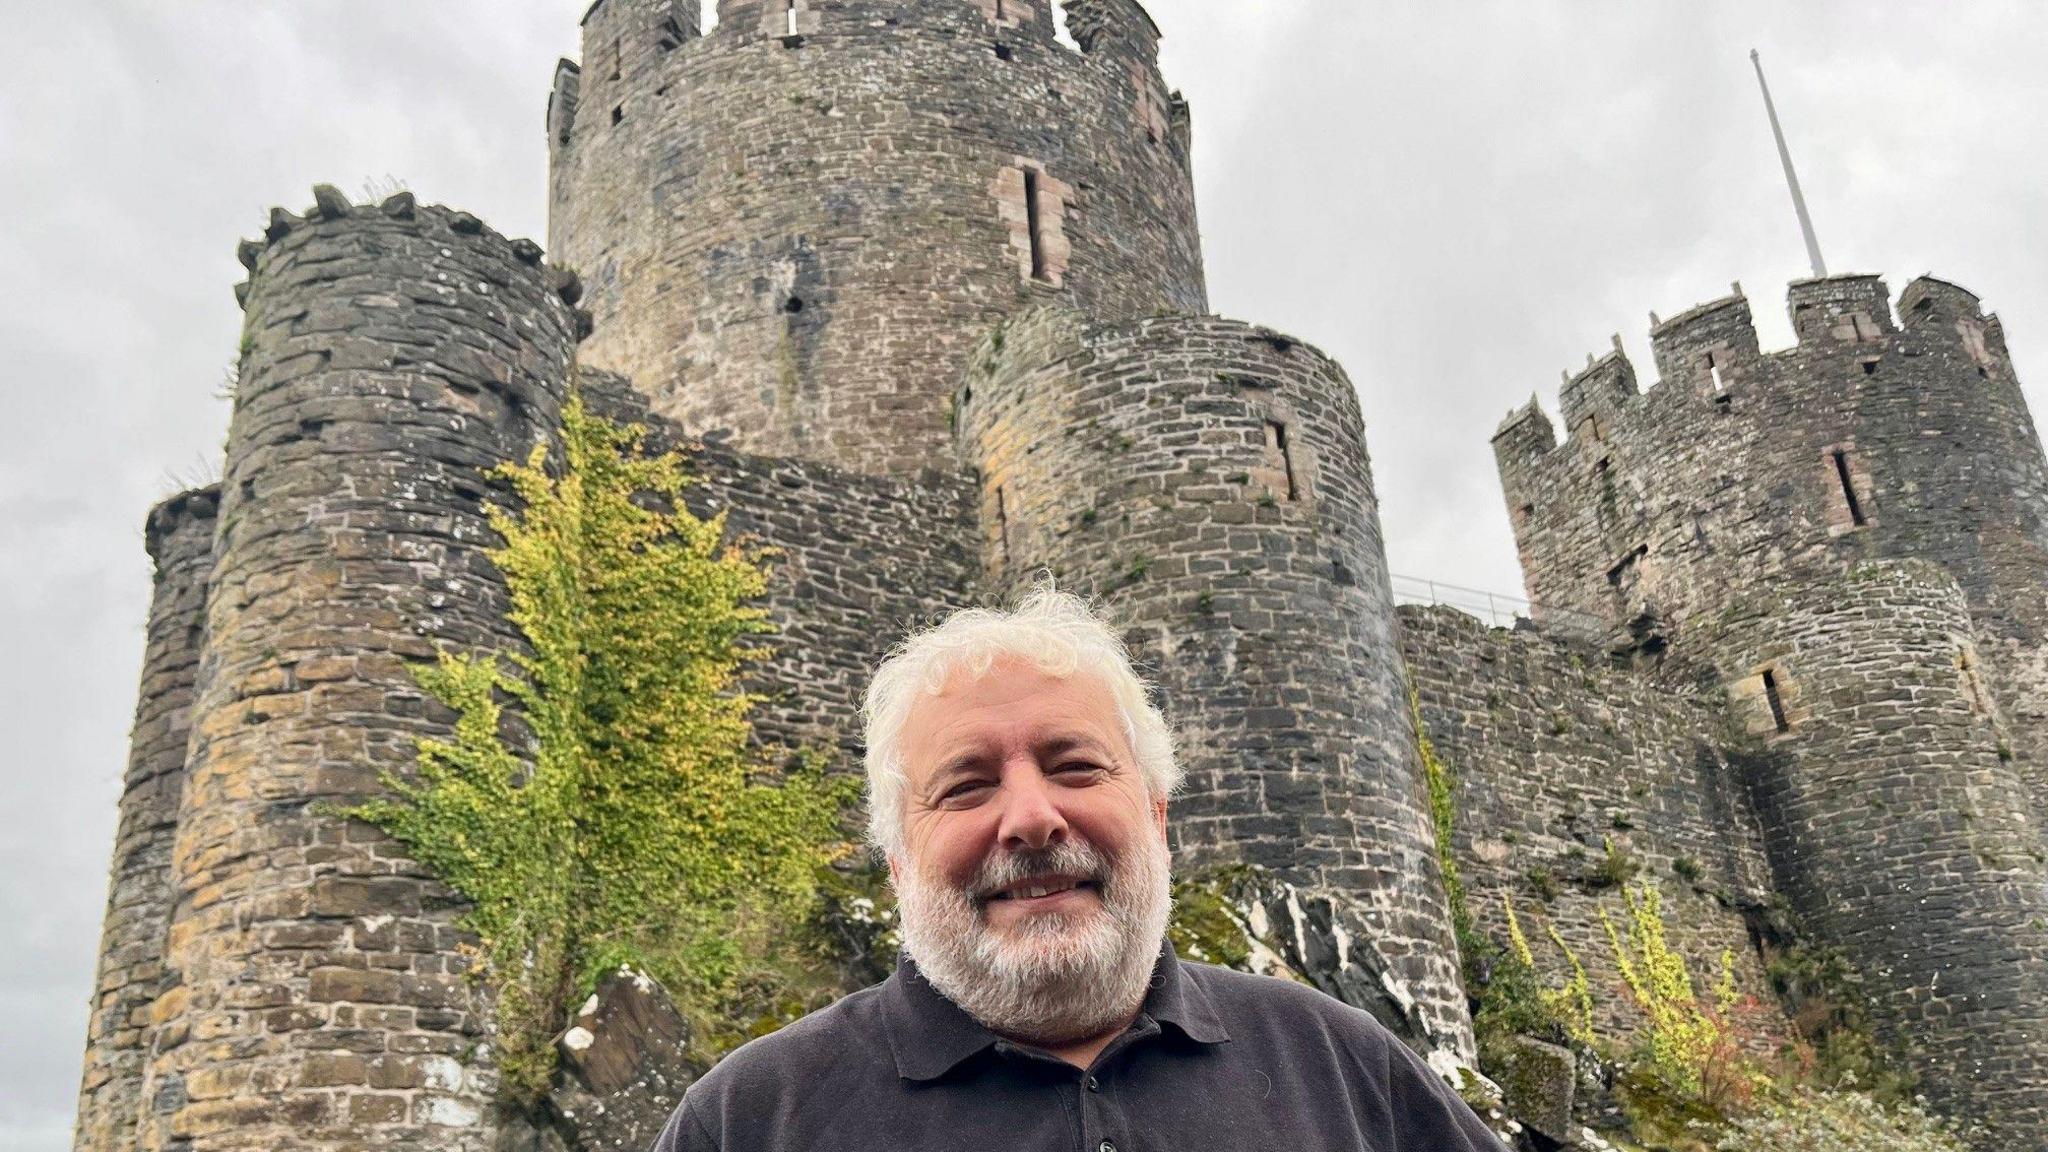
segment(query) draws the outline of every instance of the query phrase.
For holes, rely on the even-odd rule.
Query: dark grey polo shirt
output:
[[[655,1146],[655,1152],[803,1150],[957,1150],[1058,1149],[1079,1152],[1184,1152],[1258,1150],[1289,1152],[1499,1152],[1504,1146],[1421,1060],[1367,1014],[1302,985],[1179,960],[1164,954],[1139,1018],[1084,1071],[1044,1053],[1002,1040],[938,993],[907,961],[887,980],[737,1050],[691,1087]]]

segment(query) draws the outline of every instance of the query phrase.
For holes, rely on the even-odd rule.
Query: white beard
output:
[[[933,987],[995,1033],[1043,1046],[1060,1045],[1100,1035],[1134,1013],[1142,1003],[1161,949],[1171,908],[1170,858],[1162,837],[1146,835],[1140,848],[1112,861],[1088,845],[1072,840],[1042,851],[991,854],[966,890],[924,876],[906,863],[895,879],[904,948]],[[986,899],[977,896],[1045,872],[1094,878],[1103,906],[1078,913],[1044,912],[1000,932],[986,922]]]

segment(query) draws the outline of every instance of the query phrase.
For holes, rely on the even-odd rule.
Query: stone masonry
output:
[[[595,1041],[611,1064],[570,1063],[578,1125],[542,1129],[497,1105],[489,990],[472,981],[460,900],[374,829],[339,817],[450,724],[410,675],[438,651],[516,647],[483,509],[502,494],[490,468],[553,443],[570,390],[687,457],[690,504],[769,556],[772,635],[747,673],[762,745],[856,762],[865,673],[905,629],[1053,576],[1112,612],[1170,715],[1189,774],[1170,821],[1181,865],[1256,865],[1257,919],[1289,928],[1280,962],[1394,1025],[1441,1068],[1473,1058],[1475,1043],[1418,735],[1453,769],[1452,852],[1478,929],[1503,939],[1511,906],[1554,987],[1570,967],[1551,932],[1592,971],[1600,1031],[1621,1041],[1636,1027],[1601,922],[1623,912],[1619,883],[1659,885],[1674,939],[1703,986],[1730,955],[1739,986],[1772,1013],[1764,963],[1786,933],[1841,951],[1861,970],[1878,1026],[1945,1108],[1992,1124],[2000,1148],[2048,1148],[2048,866],[2038,820],[2048,782],[2048,470],[1998,323],[1966,290],[1923,276],[1893,304],[1874,276],[1793,284],[1794,349],[1761,351],[1741,292],[1654,325],[1659,383],[1642,392],[1619,349],[1565,380],[1563,441],[1533,399],[1493,439],[1536,618],[1502,631],[1445,609],[1394,608],[1366,442],[1366,404],[1338,364],[1286,334],[1208,315],[1190,165],[1189,107],[1158,73],[1158,30],[1134,0],[1065,0],[1071,44],[1055,37],[1052,0],[726,0],[711,30],[680,0],[597,0],[583,16],[583,59],[557,65],[546,116],[553,254],[407,194],[359,207],[328,187],[241,246],[247,325],[222,485],[173,498],[148,520],[156,584],[81,1085],[78,1150],[574,1149],[636,1146],[656,1109],[611,1109],[604,1092],[687,1084],[679,1025]],[[656,1001],[610,1016],[663,1019]]]
[[[208,488],[177,495],[151,511],[144,538],[156,568],[156,589],[149,618],[141,688],[116,836],[109,896],[87,1042],[87,1059],[77,1124],[81,1143],[113,1148],[129,1140],[139,1108],[143,1073],[150,1046],[152,1005],[167,985],[164,949],[170,911],[171,859],[183,786],[195,683],[203,648],[205,612],[219,490]]]
[[[1924,1074],[1926,1091],[1945,1111],[1985,1121],[2003,1147],[2038,1147],[2048,1103],[2041,1061],[2048,1048],[2048,863],[2022,780],[1972,657],[1966,597],[1946,571],[1927,561],[1871,561],[1840,578],[1779,597],[1761,597],[1727,614],[1702,640],[1738,678],[1730,687],[1731,700],[1763,730],[1751,777],[1779,884],[1812,932],[1842,948],[1864,974],[1878,1025]],[[1748,687],[1766,669],[1790,712],[1783,732]]]
[[[552,251],[582,275],[598,330],[583,350],[583,363],[624,373],[688,433],[726,432],[747,451],[820,460],[859,472],[915,472],[947,449],[946,401],[973,345],[995,321],[1033,301],[1064,301],[1104,319],[1206,309],[1183,105],[1170,98],[1156,66],[1157,29],[1132,0],[1070,0],[1067,7],[1081,53],[1055,42],[1049,0],[973,0],[726,1],[715,33],[701,38],[671,0],[598,0],[583,21],[583,64],[561,67],[551,105]],[[1157,130],[1162,106],[1179,110],[1165,133]]]
[[[1399,609],[1403,655],[1418,698],[1423,725],[1456,784],[1456,851],[1471,912],[1490,936],[1505,939],[1507,907],[1511,904],[1550,987],[1560,987],[1571,977],[1570,960],[1549,936],[1553,932],[1598,981],[1595,1024],[1608,1036],[1624,1038],[1637,1019],[1614,980],[1611,946],[1599,917],[1602,910],[1620,923],[1619,885],[1656,881],[1664,892],[1672,939],[1702,986],[1719,978],[1723,953],[1733,953],[1738,988],[1767,1002],[1770,995],[1756,938],[1773,891],[1761,833],[1736,766],[1717,740],[1717,709],[1693,695],[1679,695],[1613,664],[1598,648],[1534,631],[1490,628],[1451,608],[1410,606]]]
[[[1357,946],[1375,948],[1400,986],[1395,999],[1415,1004],[1440,1046],[1470,1057],[1470,1041],[1392,617],[1392,601],[1356,392],[1339,367],[1316,350],[1268,330],[1210,317],[1171,317],[1093,326],[1078,312],[1045,308],[998,328],[969,372],[958,401],[961,453],[979,475],[983,562],[992,593],[1014,593],[1045,571],[1114,607],[1135,655],[1156,681],[1175,723],[1188,781],[1171,824],[1180,858],[1190,863],[1242,861],[1268,867],[1295,881],[1356,895],[1376,931]]]
[[[546,282],[536,246],[503,240],[466,214],[413,206],[408,195],[365,210],[322,187],[307,218],[276,213],[264,243],[247,245],[246,339],[229,436],[200,670],[171,873],[166,986],[157,999],[137,1137],[145,1149],[424,1147],[484,1149],[479,1120],[493,1097],[484,1006],[467,978],[456,902],[381,835],[325,810],[381,790],[380,773],[410,766],[418,738],[448,731],[407,670],[446,644],[469,650],[515,644],[501,585],[487,559],[484,468],[546,442],[558,418],[573,340],[571,311]]]

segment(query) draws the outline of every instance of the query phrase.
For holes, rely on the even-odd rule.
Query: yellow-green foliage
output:
[[[1567,1038],[1577,1045],[1590,1050],[1596,1048],[1599,1042],[1594,1026],[1594,1012],[1588,975],[1578,956],[1553,926],[1546,926],[1550,940],[1566,959],[1574,975],[1562,987],[1540,989],[1539,996],[1548,1013],[1562,1028]],[[1534,973],[1536,963],[1511,899],[1504,892],[1502,900],[1513,955],[1517,963]]]
[[[1628,912],[1626,934],[1618,930],[1603,907],[1600,912],[1623,981],[1646,1020],[1641,1039],[1647,1069],[1678,1092],[1697,1096],[1705,1090],[1707,1077],[1716,1060],[1735,1049],[1723,1017],[1735,998],[1731,954],[1724,952],[1718,1011],[1708,1011],[1695,993],[1684,957],[1667,944],[1661,910],[1661,894],[1655,883],[1646,881],[1637,887],[1622,889]]]
[[[1554,926],[1548,926],[1547,931],[1553,943],[1565,957],[1574,975],[1565,984],[1553,992],[1553,1009],[1564,1023],[1569,1037],[1578,1045],[1589,1050],[1597,1048],[1599,1041],[1594,1025],[1594,1010],[1588,974],[1579,957]]]
[[[515,489],[522,510],[490,512],[504,545],[490,554],[511,591],[511,618],[528,640],[529,651],[448,654],[417,672],[421,684],[458,714],[453,739],[421,742],[416,777],[388,780],[394,796],[353,812],[387,830],[473,906],[468,922],[482,939],[483,970],[498,992],[500,1066],[515,1100],[543,1092],[554,1067],[553,1039],[569,1008],[599,973],[627,963],[653,974],[699,1020],[782,1006],[770,988],[780,940],[813,909],[818,868],[845,849],[839,818],[851,794],[812,763],[771,782],[748,751],[750,697],[734,688],[746,638],[769,630],[760,610],[748,605],[766,586],[761,559],[726,540],[723,518],[699,519],[682,506],[685,470],[675,455],[648,457],[639,450],[640,431],[598,420],[573,399],[565,412],[561,475],[547,473],[543,451],[497,470]]]
[[[1436,752],[1422,718],[1418,694],[1411,683],[1409,687],[1409,701],[1419,754],[1424,769],[1430,802],[1436,852],[1456,930],[1463,945],[1465,936],[1472,934],[1472,923],[1454,848],[1455,780],[1449,767]]]
[[[1500,1057],[1509,1038],[1519,1034],[1559,1041],[1576,1037],[1579,1031],[1568,1015],[1558,1012],[1566,991],[1544,988],[1510,905],[1508,911],[1513,947],[1506,952],[1476,926],[1455,854],[1455,776],[1433,745],[1422,717],[1418,693],[1409,685],[1410,709],[1430,802],[1436,851],[1468,992],[1479,1002],[1473,1018],[1483,1067]]]

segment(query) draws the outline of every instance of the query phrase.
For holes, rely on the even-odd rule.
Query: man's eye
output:
[[[1054,773],[1060,775],[1067,775],[1097,773],[1106,770],[1100,765],[1090,761],[1073,761],[1059,765],[1054,769]]]
[[[989,787],[987,781],[971,780],[957,783],[944,790],[939,797],[941,801],[954,801],[973,797]]]

